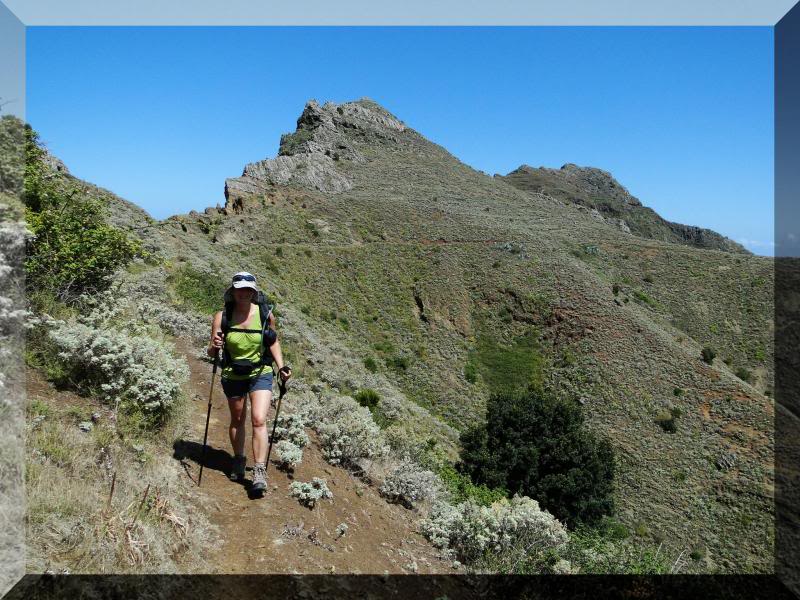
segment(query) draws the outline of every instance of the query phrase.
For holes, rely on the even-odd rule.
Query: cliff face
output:
[[[643,206],[639,199],[631,195],[609,172],[591,167],[582,167],[572,164],[566,164],[559,169],[539,168],[523,165],[504,176],[494,176],[522,190],[549,195],[562,201],[584,207],[595,218],[618,227],[623,231],[642,237],[708,249],[713,249],[745,254],[751,254],[743,246],[710,229],[667,221],[650,208]]]

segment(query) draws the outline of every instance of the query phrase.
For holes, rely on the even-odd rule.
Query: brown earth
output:
[[[248,467],[245,484],[231,482],[226,475],[232,454],[227,430],[229,414],[218,376],[215,380],[209,429],[207,454],[200,488],[196,487],[211,378],[211,366],[195,357],[188,347],[179,348],[192,369],[188,393],[191,399],[190,439],[176,445],[176,453],[192,485],[188,493],[197,509],[205,512],[210,521],[219,528],[219,543],[209,560],[222,573],[352,573],[356,574],[455,573],[450,562],[440,559],[437,551],[416,530],[421,514],[384,500],[376,489],[343,468],[331,465],[324,460],[314,434],[309,430],[311,442],[304,450],[302,462],[291,475],[279,470],[272,459],[267,472],[268,490],[261,498],[252,498],[248,491],[252,474],[251,425],[247,426]],[[333,494],[333,499],[321,501],[313,510],[303,506],[287,492],[292,481],[310,481],[314,477],[324,478]],[[291,384],[281,407],[282,414],[291,409]],[[336,529],[341,522],[349,527],[343,536],[337,537]],[[270,431],[275,409],[271,407],[267,418]]]

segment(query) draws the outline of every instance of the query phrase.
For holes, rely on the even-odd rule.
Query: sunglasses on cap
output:
[[[236,275],[232,277],[232,282],[244,281],[255,282],[255,277],[252,275]]]

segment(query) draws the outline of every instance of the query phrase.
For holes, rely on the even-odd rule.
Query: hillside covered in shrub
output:
[[[294,397],[282,423],[277,459],[287,473],[316,456],[370,484],[381,499],[413,514],[420,533],[450,566],[495,572],[771,572],[773,543],[772,473],[773,441],[772,261],[766,258],[639,237],[543,191],[524,190],[470,168],[369,99],[340,104],[308,102],[295,131],[282,137],[276,158],[256,160],[225,182],[226,205],[156,221],[129,201],[70,176],[29,137],[29,164],[23,196],[30,221],[42,234],[30,242],[29,271],[40,284],[31,299],[37,325],[29,336],[28,365],[52,381],[113,408],[118,425],[114,440],[172,431],[186,410],[187,367],[194,368],[231,273],[250,270],[275,303],[284,354],[295,370]],[[311,477],[292,485],[292,500],[322,512],[337,501],[337,489]],[[48,263],[44,257],[60,251],[95,263]],[[64,206],[67,219],[49,219],[48,209]],[[46,191],[39,188],[38,169],[49,174]],[[75,253],[84,244],[96,246],[98,253]],[[179,342],[195,349],[195,355],[178,350]]]

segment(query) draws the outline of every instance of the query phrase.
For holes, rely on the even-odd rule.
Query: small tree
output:
[[[124,232],[106,223],[107,209],[101,200],[88,197],[77,187],[50,172],[44,161],[45,153],[33,128],[25,126],[25,147],[26,155],[23,196],[26,209],[26,222],[34,235],[28,243],[26,265],[27,285],[38,293],[48,293],[63,301],[72,301],[84,293],[95,293],[107,287],[108,277],[135,257],[143,255],[140,241],[128,238]]]
[[[560,520],[570,525],[593,522],[614,510],[613,489],[614,459],[610,442],[596,436],[585,427],[579,406],[530,387],[527,392],[517,394],[509,392],[496,395],[489,399],[486,424],[475,427],[462,434],[463,453],[459,469],[469,474],[475,483],[508,490],[510,494],[518,493],[535,499]]]
[[[707,347],[702,348],[701,353],[701,357],[703,361],[710,365],[713,361],[716,356],[716,352],[711,348],[707,346]]]

